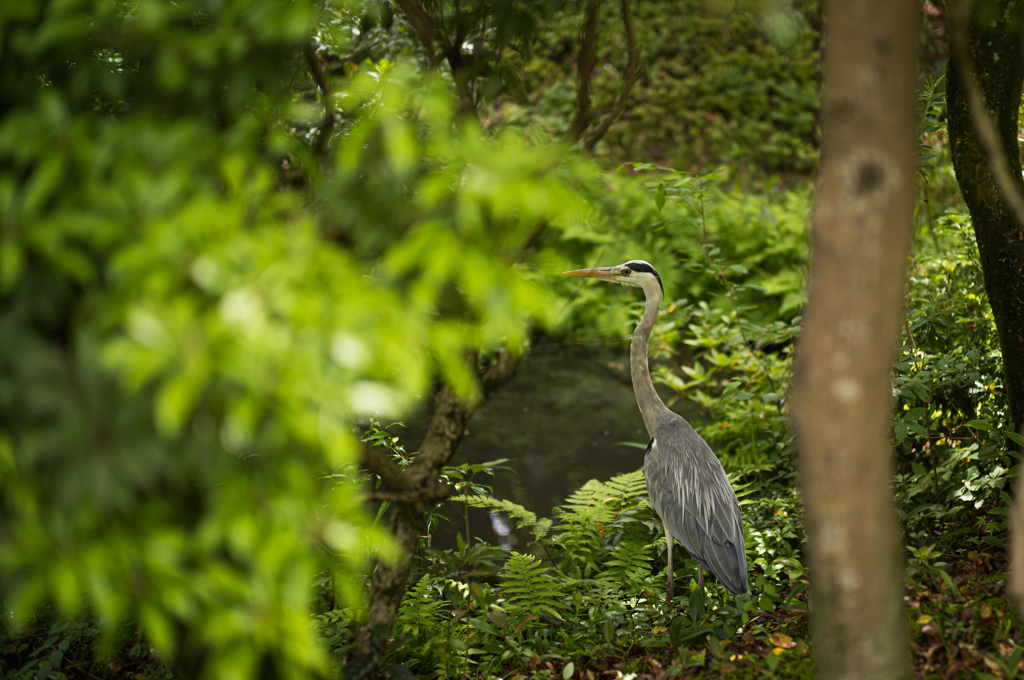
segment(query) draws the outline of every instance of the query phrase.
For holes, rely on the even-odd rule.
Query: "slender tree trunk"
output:
[[[793,394],[793,414],[800,432],[801,485],[805,503],[813,605],[812,625],[819,678],[901,678],[911,676],[907,630],[902,605],[902,571],[896,518],[890,489],[892,469],[888,432],[891,416],[890,373],[898,340],[909,247],[911,243],[915,169],[917,46],[920,5],[910,0],[825,0],[825,60],[822,114],[823,142],[820,192],[812,220],[813,253],[806,324],[800,343]]]
[[[389,639],[408,580],[413,556],[417,551],[424,522],[424,500],[416,500],[394,503],[389,511],[389,528],[400,549],[400,559],[394,564],[379,563],[372,574],[368,616],[361,627],[356,650],[360,654],[371,653],[373,632],[379,626],[383,626]],[[462,402],[447,388],[442,388],[436,400],[434,414],[414,463],[405,472],[404,477],[410,491],[428,484],[437,484],[437,474],[453,455],[462,439],[470,417],[476,408]],[[420,470],[414,474],[414,466]]]
[[[409,496],[409,500],[394,502],[390,510],[389,527],[401,551],[401,558],[394,564],[378,563],[371,578],[369,612],[358,633],[354,652],[359,656],[372,653],[374,632],[381,626],[385,632],[384,638],[389,639],[408,581],[413,557],[417,551],[424,520],[425,504],[439,501],[446,497],[446,490],[437,477],[458,449],[470,418],[482,404],[482,400],[471,402],[461,399],[445,386],[436,396],[434,413],[426,435],[414,460],[403,472],[386,459],[364,459],[364,465],[381,476],[391,489]],[[480,376],[480,392],[485,401],[504,386],[516,369],[521,357],[502,350],[494,363]]]
[[[1021,210],[1024,200],[1017,118],[1024,78],[1024,61],[1022,57],[1022,2],[1011,0],[997,5],[998,12],[990,12],[993,3],[978,4],[976,16],[970,18],[967,6],[951,2],[949,11],[954,40],[947,72],[948,131],[955,173],[973,222],[987,293],[999,334],[1009,417],[1019,432],[1024,424],[1024,231]],[[1019,612],[1024,613],[1024,478],[1019,475],[1016,498],[1011,517],[1013,531],[1011,592],[1016,598]]]

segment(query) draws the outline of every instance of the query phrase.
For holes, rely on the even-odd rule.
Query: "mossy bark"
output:
[[[954,49],[947,70],[948,131],[956,176],[972,219],[989,299],[998,331],[1002,355],[1009,416],[1018,430],[1024,425],[1024,229],[998,186],[992,163],[1008,163],[1014,189],[1024,197],[1017,120],[1024,74],[1021,35],[1021,1],[1012,0],[1000,3],[982,2],[977,7],[972,25],[956,29],[967,31],[966,47],[987,111],[972,112],[960,62]],[[975,116],[988,114],[994,118],[1002,158],[989,158],[978,132]]]
[[[847,679],[906,678],[912,674],[903,601],[903,572],[897,518],[891,493],[892,459],[888,431],[891,420],[891,371],[899,338],[908,256],[913,231],[915,170],[917,47],[920,6],[906,0],[825,0],[824,6],[826,51],[821,119],[823,135],[820,188],[812,219],[813,250],[805,328],[798,347],[792,409],[800,435],[800,471],[811,578],[812,624],[818,677]]]

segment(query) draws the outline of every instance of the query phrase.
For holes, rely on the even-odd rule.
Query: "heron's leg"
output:
[[[703,572],[704,570],[703,565],[699,565],[699,576],[698,580],[697,587],[703,589],[704,587],[704,583]]]
[[[673,564],[673,549],[674,539],[667,526],[664,527],[667,544],[668,557],[667,578],[667,590],[666,599],[671,602],[673,597],[674,589]]]

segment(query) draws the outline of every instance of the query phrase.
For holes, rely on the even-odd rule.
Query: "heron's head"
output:
[[[630,286],[643,288],[649,292],[659,292],[663,294],[663,286],[659,276],[651,264],[642,260],[633,260],[611,267],[596,268],[568,271],[563,273],[570,276],[594,278]]]

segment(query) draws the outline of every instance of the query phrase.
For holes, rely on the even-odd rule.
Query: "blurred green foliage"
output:
[[[281,678],[328,672],[330,660],[309,617],[317,574],[326,574],[334,598],[358,609],[368,560],[394,554],[387,536],[365,512],[353,463],[359,446],[352,422],[375,414],[394,416],[425,395],[437,377],[474,399],[476,386],[468,351],[523,348],[530,319],[550,324],[557,309],[553,295],[538,286],[530,257],[551,258],[530,245],[538,232],[580,222],[583,204],[574,189],[590,172],[555,149],[527,145],[514,133],[488,136],[471,121],[457,121],[450,88],[435,77],[385,63],[333,78],[332,105],[346,121],[321,158],[312,151],[309,65],[302,59],[319,16],[312,3],[261,1],[109,2],[75,0],[4,6],[0,99],[0,337],[0,589],[5,626],[24,628],[38,608],[52,603],[59,618],[91,615],[105,633],[108,650],[121,623],[132,620],[181,677],[253,677],[272,668]]]

